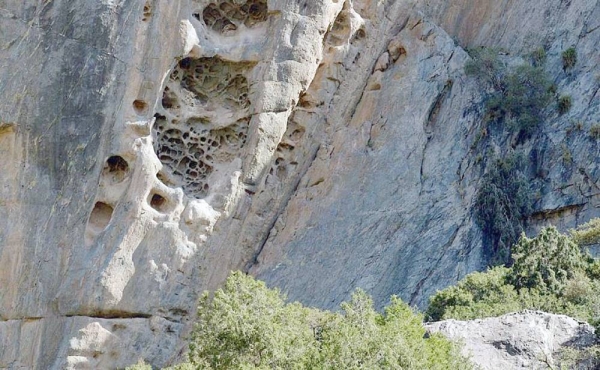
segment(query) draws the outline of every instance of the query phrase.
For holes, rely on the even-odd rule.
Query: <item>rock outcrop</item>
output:
[[[447,320],[426,325],[428,332],[439,332],[452,339],[461,341],[463,345],[463,354],[470,357],[473,363],[484,369],[503,369],[507,370],[518,369],[540,369],[557,368],[561,362],[561,352],[568,348],[583,349],[595,344],[597,340],[593,327],[586,323],[578,322],[567,316],[550,314],[542,312],[526,311],[522,313],[513,313],[494,318],[466,321]],[[582,363],[580,368],[585,369],[591,368]]]
[[[588,135],[600,108],[598,58],[600,5],[585,0],[520,2],[372,0],[102,0],[4,1],[0,7],[0,176],[0,308],[1,368],[108,368],[125,366],[142,358],[157,367],[172,363],[183,352],[200,291],[217,287],[232,269],[243,269],[280,288],[292,299],[325,308],[336,308],[357,286],[366,289],[381,306],[392,293],[422,307],[432,293],[485,266],[481,232],[472,219],[471,205],[483,171],[471,148],[481,124],[481,87],[464,73],[467,45],[503,46],[512,62],[539,45],[548,49],[548,70],[560,92],[574,97],[571,111],[561,116],[549,111],[547,122],[523,149],[532,160],[531,174],[539,173],[538,198],[530,223],[532,230],[548,220],[569,228],[599,215],[599,140]],[[576,45],[580,60],[571,71],[562,71],[560,52]],[[502,27],[522,17],[536,21],[525,27]]]

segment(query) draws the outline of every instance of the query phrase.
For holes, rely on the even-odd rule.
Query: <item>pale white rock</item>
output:
[[[472,362],[486,370],[503,369],[507,370],[520,369],[542,369],[556,367],[560,365],[560,351],[569,347],[577,349],[582,349],[596,343],[596,338],[593,327],[586,323],[579,322],[567,316],[530,311],[519,313],[512,313],[498,317],[466,321],[448,320],[426,324],[428,332],[439,332],[451,339],[459,341],[463,344],[463,354],[471,358]]]

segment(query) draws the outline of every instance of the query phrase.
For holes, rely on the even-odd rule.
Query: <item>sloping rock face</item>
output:
[[[479,320],[465,321],[447,320],[426,325],[428,332],[440,332],[449,338],[463,342],[463,354],[469,356],[474,363],[484,369],[544,369],[557,367],[560,363],[560,351],[568,347],[579,349],[585,348],[596,343],[596,338],[593,327],[586,323],[578,322],[567,316],[550,314],[542,312],[526,311],[522,313],[513,313],[498,317]],[[583,369],[591,368],[581,364]]]
[[[513,60],[542,42],[548,51],[548,68],[559,91],[573,95],[573,109],[563,116],[548,113],[548,120],[524,149],[533,158],[531,171],[543,174],[531,230],[549,220],[569,228],[598,215],[599,140],[588,135],[599,114],[598,60],[600,5],[585,1],[539,1],[526,7],[518,2],[327,0],[173,0],[30,1],[5,0],[0,7],[0,172],[0,337],[5,350],[0,355],[0,368],[108,368],[125,366],[142,358],[157,367],[174,362],[181,353],[193,319],[198,293],[218,286],[232,269],[243,269],[280,288],[293,299],[326,308],[336,308],[357,286],[366,289],[381,306],[392,293],[422,307],[431,293],[486,265],[481,235],[470,210],[483,171],[471,148],[481,125],[481,87],[462,72],[469,57],[462,47],[480,44],[505,47]],[[576,45],[580,61],[568,73],[562,70],[560,52]],[[496,30],[520,17],[537,20],[527,27],[506,27],[501,36]],[[566,147],[571,160],[563,160]]]

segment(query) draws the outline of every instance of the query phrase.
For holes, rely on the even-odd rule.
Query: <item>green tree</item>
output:
[[[521,308],[518,299],[518,294],[512,285],[507,283],[507,279],[510,269],[502,266],[497,266],[485,272],[477,272],[468,275],[455,286],[450,287],[439,292],[432,297],[425,316],[428,321],[437,321],[450,318],[459,318],[465,320],[487,317],[499,316],[507,312],[517,311]]]
[[[198,318],[190,346],[189,358],[192,365],[202,369],[240,369],[249,367],[258,368],[302,368],[302,364],[309,363],[317,356],[317,344],[314,340],[314,332],[325,314],[315,310],[309,310],[296,303],[286,305],[278,291],[267,289],[264,283],[237,272],[228,279],[223,289],[217,290],[212,299],[207,292],[201,298],[198,310]]]
[[[530,239],[523,235],[518,243],[514,246],[512,257],[514,261],[509,281],[518,290],[524,288],[534,288],[550,294],[562,294],[565,286],[569,280],[573,279],[577,272],[584,274],[585,267],[588,262],[577,244],[561,233],[555,227],[546,227],[536,238]]]
[[[355,293],[350,301],[342,304],[342,312],[336,313],[304,307],[297,303],[286,303],[279,291],[268,289],[265,284],[237,271],[231,275],[222,289],[216,291],[212,300],[207,293],[201,298],[198,313],[198,320],[192,336],[189,354],[189,362],[175,368],[186,369],[391,369],[471,369],[469,362],[460,355],[457,345],[438,335],[431,335],[426,339],[421,316],[414,313],[410,307],[394,296],[383,314],[375,312],[371,298],[360,290]]]
[[[483,273],[474,273],[467,276],[456,285],[437,292],[430,300],[430,304],[426,312],[426,318],[431,321],[450,318],[459,319],[470,319],[496,316],[506,313],[529,309],[568,315],[595,325],[600,324],[600,262],[582,252],[579,246],[567,236],[560,233],[553,227],[547,227],[540,232],[538,236],[532,239],[523,236],[513,248],[513,264],[510,268],[504,267],[495,267]]]
[[[600,218],[595,218],[575,229],[570,231],[570,235],[573,241],[582,247],[585,247],[596,244],[600,244]]]
[[[504,264],[509,263],[510,248],[518,239],[523,230],[525,217],[530,213],[532,204],[528,179],[520,169],[520,157],[512,156],[502,160],[496,160],[490,167],[488,171],[484,176],[475,198],[474,209],[475,219],[486,237],[486,253],[491,265]]]

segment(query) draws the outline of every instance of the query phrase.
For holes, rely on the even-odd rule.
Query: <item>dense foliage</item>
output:
[[[304,307],[297,303],[286,303],[283,296],[276,290],[269,289],[261,282],[238,272],[231,275],[223,288],[215,292],[212,299],[206,293],[200,301],[197,322],[190,345],[189,362],[176,368],[183,369],[470,369],[471,365],[460,355],[456,345],[437,334],[426,335],[422,323],[422,317],[414,313],[410,307],[394,296],[382,315],[375,311],[371,300],[363,291],[357,291],[349,302],[343,304],[340,314]]]
[[[470,319],[497,316],[505,313],[528,309],[542,310],[547,312],[565,314],[597,325],[600,320],[600,262],[581,251],[581,246],[569,237],[560,233],[552,226],[541,231],[537,237],[532,239],[523,236],[513,250],[513,267],[495,267],[483,273],[470,274],[456,285],[439,292],[431,298],[430,305],[426,313],[426,318],[433,321],[447,318]],[[600,222],[596,220],[579,230],[575,231],[573,235],[585,235],[581,240],[590,240],[586,237],[600,231]]]
[[[509,68],[506,63],[502,62],[498,56],[498,50],[487,48],[477,48],[470,51],[472,58],[465,66],[465,73],[480,80],[488,92],[485,101],[487,121],[501,123],[511,131],[516,132],[521,140],[530,136],[542,121],[543,117],[542,112],[552,99],[552,84],[542,65],[545,58],[539,50],[534,58],[534,65],[523,64],[514,68]]]
[[[578,228],[570,231],[570,235],[572,240],[576,243],[581,246],[589,246],[595,244],[600,244],[600,218],[595,218],[590,221],[582,225]]]
[[[534,197],[530,188],[531,180],[525,175],[527,168],[520,159],[517,144],[530,140],[546,116],[546,109],[556,94],[555,87],[544,69],[544,65],[547,58],[545,50],[541,47],[529,55],[530,63],[524,62],[520,65],[510,65],[499,50],[488,48],[476,48],[469,51],[472,58],[465,66],[465,73],[478,81],[484,92],[484,101],[485,116],[472,148],[479,149],[478,158],[475,163],[482,163],[484,174],[475,198],[473,209],[476,222],[483,232],[486,243],[486,256],[491,266],[509,264],[510,248],[518,239],[523,230],[526,217],[530,214]],[[564,96],[557,100],[557,107],[562,115],[570,109],[572,103],[570,97]],[[488,145],[485,162],[481,153],[484,149],[481,143]]]
[[[510,247],[516,242],[523,231],[523,220],[531,212],[532,202],[529,185],[527,178],[520,169],[520,157],[513,156],[503,160],[497,160],[492,163],[488,171],[483,178],[475,199],[474,210],[475,219],[486,237],[485,243],[487,247],[485,251],[491,265],[505,264],[509,262]]]

